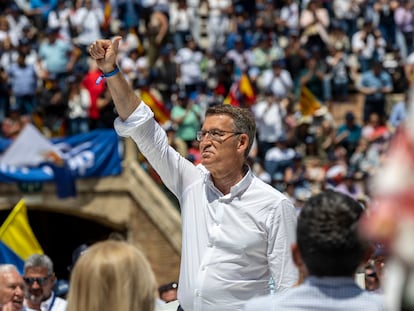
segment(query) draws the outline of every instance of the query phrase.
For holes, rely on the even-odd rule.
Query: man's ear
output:
[[[306,266],[302,259],[300,251],[297,244],[295,243],[291,245],[292,260],[293,258],[294,263],[297,267],[299,276],[297,281],[296,286],[302,284],[305,279],[308,275],[307,267]]]
[[[249,139],[248,135],[243,133],[239,135],[238,144],[238,148],[241,149],[242,147],[243,151],[243,152],[248,148],[249,140]]]
[[[302,260],[302,258],[297,244],[295,243],[294,242],[291,246],[291,250],[292,256],[293,261],[298,268],[300,269],[304,264]]]

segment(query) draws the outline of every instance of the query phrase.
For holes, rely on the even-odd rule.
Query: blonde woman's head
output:
[[[153,272],[145,256],[134,246],[125,241],[107,240],[95,244],[88,248],[77,261],[71,275],[67,311],[103,311],[107,310],[138,311],[153,311],[156,297],[156,290],[157,286]]]

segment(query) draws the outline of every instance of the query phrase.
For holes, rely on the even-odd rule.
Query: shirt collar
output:
[[[306,278],[305,283],[307,283],[311,285],[328,286],[339,286],[350,285],[354,285],[355,283],[354,279],[351,277],[322,277],[310,276]]]
[[[229,194],[223,196],[222,194],[220,198],[218,199],[224,201],[230,200],[228,201],[230,201],[234,198],[242,194],[250,185],[254,177],[253,173],[248,165],[245,166],[246,172],[246,173],[242,180],[235,185],[231,187],[230,192]],[[210,172],[207,171],[207,173],[205,176],[205,181],[207,185],[214,189],[218,192],[220,192],[215,186],[212,181]]]

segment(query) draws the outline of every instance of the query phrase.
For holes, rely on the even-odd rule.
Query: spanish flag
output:
[[[300,112],[301,112],[303,116],[309,116],[313,115],[315,111],[319,109],[321,107],[321,103],[320,102],[310,90],[305,86],[301,87],[299,102]]]
[[[240,92],[244,97],[249,106],[255,103],[256,97],[255,91],[249,77],[248,78],[247,74],[243,73],[240,79],[239,84],[239,88]]]
[[[44,254],[43,250],[36,238],[30,226],[28,219],[25,201],[22,198],[13,209],[0,228],[0,263],[2,264],[7,263],[16,265],[16,266],[22,274],[23,272],[24,261],[30,256],[34,254]]]
[[[143,101],[149,106],[154,113],[154,114],[155,119],[161,124],[165,124],[164,123],[170,120],[170,111],[165,107],[163,103],[156,98],[148,89],[141,89],[140,92],[140,96]]]
[[[229,104],[235,106],[246,106],[244,105],[250,106],[254,104],[256,100],[256,96],[255,91],[249,77],[244,72],[239,80],[233,83],[230,89],[228,94],[222,103]]]

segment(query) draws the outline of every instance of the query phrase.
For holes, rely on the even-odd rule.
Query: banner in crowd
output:
[[[58,188],[58,194],[60,198],[71,196],[75,195],[73,187],[74,179],[80,178],[112,176],[121,174],[121,161],[119,137],[113,129],[104,129],[94,130],[89,133],[47,140],[33,125],[28,124],[14,141],[0,138],[0,182],[44,182],[55,181]],[[64,193],[59,193],[60,189]]]
[[[312,92],[305,86],[302,86],[300,92],[300,96],[299,100],[300,106],[300,112],[305,116],[312,116],[316,110],[317,110],[322,107],[320,102]]]
[[[26,259],[33,254],[44,254],[43,250],[36,238],[30,226],[28,219],[25,201],[22,198],[16,205],[11,212],[0,228],[0,263],[2,264],[6,263],[13,264],[19,269],[20,273],[23,273],[23,266]]]

